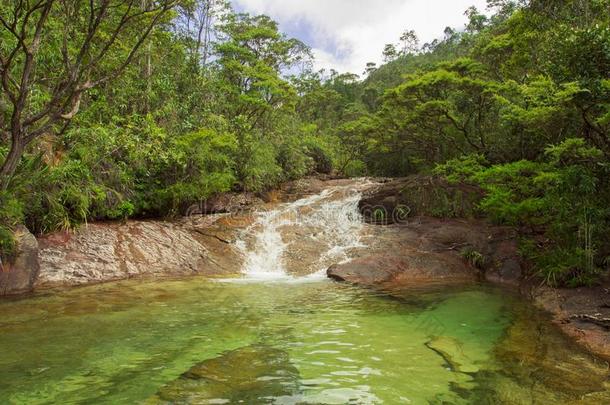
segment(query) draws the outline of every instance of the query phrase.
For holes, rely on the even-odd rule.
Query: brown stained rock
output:
[[[328,277],[338,281],[344,281],[359,285],[372,286],[422,285],[431,284],[472,282],[476,280],[476,273],[461,260],[454,255],[443,253],[423,252],[413,250],[401,252],[401,255],[390,254],[386,255],[365,256],[346,263],[333,265],[327,271]]]
[[[473,281],[480,278],[517,287],[522,279],[521,265],[517,249],[516,237],[514,231],[508,228],[491,226],[482,220],[440,219],[428,217],[416,217],[405,223],[385,226],[365,225],[363,241],[366,248],[355,249],[352,262],[331,267],[328,275],[338,279],[350,268],[349,281],[359,284],[374,284],[379,282],[409,284],[441,283],[466,280]],[[464,250],[472,250],[480,253],[484,258],[485,265],[481,268],[472,265],[463,255]],[[357,270],[359,274],[351,274]]]
[[[90,224],[75,232],[71,238],[46,237],[41,239],[40,262],[40,273],[35,286],[42,287],[65,285],[76,285],[122,279],[139,276],[189,275],[193,274],[216,275],[225,275],[239,272],[241,261],[240,255],[230,242],[230,229],[227,225],[209,226],[201,226],[191,223],[177,223],[158,221],[129,221],[125,223],[106,223]]]
[[[17,247],[17,254],[7,262],[2,264],[0,271],[0,296],[5,295],[21,293],[31,291],[39,270],[38,255],[39,253],[38,242],[34,236],[23,226],[18,226],[14,233]]]
[[[547,287],[539,287],[531,292],[535,305],[551,314],[554,323],[565,333],[590,351],[610,362],[610,325],[605,321],[610,318],[610,291],[607,284],[593,287],[583,287],[572,289],[554,289]]]

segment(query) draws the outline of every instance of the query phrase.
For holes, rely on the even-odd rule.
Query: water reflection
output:
[[[251,284],[219,283],[196,279],[158,282],[124,282],[93,286],[0,303],[0,348],[0,403],[208,403],[408,403],[515,403],[610,403],[607,365],[585,354],[556,331],[541,314],[511,296],[478,287],[395,291],[391,294],[359,289],[331,282]]]

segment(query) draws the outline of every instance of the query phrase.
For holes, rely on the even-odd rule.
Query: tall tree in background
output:
[[[2,90],[0,94],[0,132],[3,138],[10,140],[9,152],[0,167],[0,189],[7,188],[27,145],[43,134],[61,131],[78,111],[83,93],[116,77],[128,66],[155,26],[165,21],[178,0],[153,0],[146,2],[139,0],[14,0],[0,7],[0,78]]]
[[[265,15],[251,16],[247,14],[228,14],[220,29],[220,38],[215,48],[217,57],[216,64],[220,74],[220,90],[224,98],[220,112],[228,121],[232,132],[236,134],[240,151],[236,159],[239,179],[247,189],[259,188],[281,175],[280,168],[275,165],[274,135],[277,124],[287,114],[294,112],[294,107],[297,101],[297,93],[284,74],[300,62],[310,57],[309,48],[299,40],[288,38],[278,31],[277,23]]]
[[[396,49],[395,45],[391,44],[386,44],[382,52],[384,62],[390,62],[397,58],[398,54],[398,52]]]
[[[222,40],[216,46],[217,63],[224,81],[225,93],[227,100],[225,115],[229,117],[241,117],[250,130],[262,123],[264,116],[273,109],[294,101],[289,100],[296,96],[292,87],[282,76],[283,72],[309,56],[309,48],[300,41],[286,37],[278,31],[277,23],[266,16],[252,16],[245,14],[229,14],[221,28]]]
[[[178,10],[179,14],[177,21],[177,30],[184,38],[188,42],[187,46],[191,58],[195,66],[206,66],[213,52],[213,41],[216,36],[216,24],[227,14],[230,7],[226,0],[197,0],[199,1],[186,2],[180,6]]]
[[[404,55],[415,53],[419,50],[419,40],[415,31],[413,30],[406,30],[401,34],[400,38],[401,44],[401,54]]]

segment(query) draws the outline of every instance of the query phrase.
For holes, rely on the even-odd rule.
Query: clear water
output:
[[[573,347],[543,317],[515,298],[479,287],[429,291],[405,291],[391,296],[328,281],[304,283],[224,283],[195,278],[186,280],[156,282],[128,281],[55,292],[17,300],[0,302],[0,404],[85,403],[195,403],[364,404],[371,403],[452,404],[609,403],[607,366]]]

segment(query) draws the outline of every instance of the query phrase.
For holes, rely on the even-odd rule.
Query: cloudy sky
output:
[[[313,49],[318,68],[333,68],[342,72],[362,73],[367,62],[372,61],[380,64],[382,48],[388,43],[397,43],[401,33],[406,29],[416,30],[422,44],[441,37],[445,27],[463,28],[466,21],[464,11],[473,4],[481,11],[485,10],[486,0],[233,0],[234,7],[238,10],[258,14],[266,14],[279,22],[282,31],[305,42]]]

